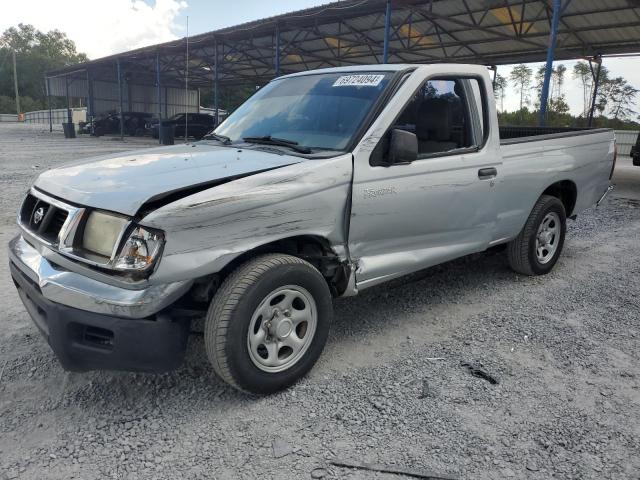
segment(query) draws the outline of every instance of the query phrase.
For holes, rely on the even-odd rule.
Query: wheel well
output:
[[[546,195],[554,196],[561,200],[565,209],[567,218],[573,216],[573,211],[575,207],[577,196],[577,188],[574,182],[570,180],[565,180],[554,183],[541,194]]]
[[[303,235],[282,239],[262,245],[251,250],[247,251],[235,258],[218,273],[198,280],[190,292],[190,298],[200,304],[208,304],[219,287],[227,276],[241,264],[256,256],[268,253],[279,253],[291,255],[304,259],[316,267],[325,278],[333,295],[338,296],[346,289],[350,274],[350,268],[347,262],[340,259],[331,246],[328,240],[322,237],[310,235]]]

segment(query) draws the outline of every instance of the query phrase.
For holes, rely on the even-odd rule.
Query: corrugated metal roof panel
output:
[[[213,80],[211,66],[215,64],[214,45],[220,50],[219,77],[222,82],[245,82],[260,84],[275,76],[275,34],[277,25],[280,35],[281,74],[320,67],[382,62],[386,0],[345,0],[198,35],[190,38],[190,54],[195,60],[190,69],[191,81],[194,86],[209,86]],[[546,58],[552,2],[542,0],[393,0],[389,48],[390,62],[434,62],[455,60],[473,63],[494,64],[541,61]],[[567,3],[560,23],[556,59],[562,59],[640,51],[640,2],[636,0],[574,0]],[[159,54],[163,65],[162,82],[170,86],[181,81],[183,75],[185,40],[181,39],[58,70],[52,74],[71,74],[78,78],[86,75],[83,69],[92,69],[100,79],[114,80],[113,64],[116,58],[120,58],[123,69],[136,83],[152,85],[155,81],[155,56]]]

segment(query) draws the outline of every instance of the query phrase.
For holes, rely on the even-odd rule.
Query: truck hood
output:
[[[191,144],[140,150],[92,158],[43,172],[35,182],[35,186],[45,192],[75,204],[107,210],[133,216],[147,203],[163,198],[180,196],[180,192],[200,188],[204,189],[229,180],[300,162],[300,157],[260,150],[233,148],[200,142]]]

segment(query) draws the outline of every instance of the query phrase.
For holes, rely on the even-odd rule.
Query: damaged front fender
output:
[[[342,252],[340,260],[347,261],[345,225],[352,174],[351,154],[347,154],[329,159],[310,160],[245,177],[187,196],[155,210],[141,220],[142,225],[163,230],[166,236],[166,243],[162,259],[150,280],[159,283],[198,278],[218,272],[234,259],[246,252],[276,241],[297,236],[313,236],[325,239],[335,252]]]

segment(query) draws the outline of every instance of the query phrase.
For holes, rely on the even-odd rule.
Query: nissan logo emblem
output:
[[[45,214],[45,211],[43,207],[39,207],[34,213],[33,216],[33,222],[35,225],[39,224],[42,220]]]

